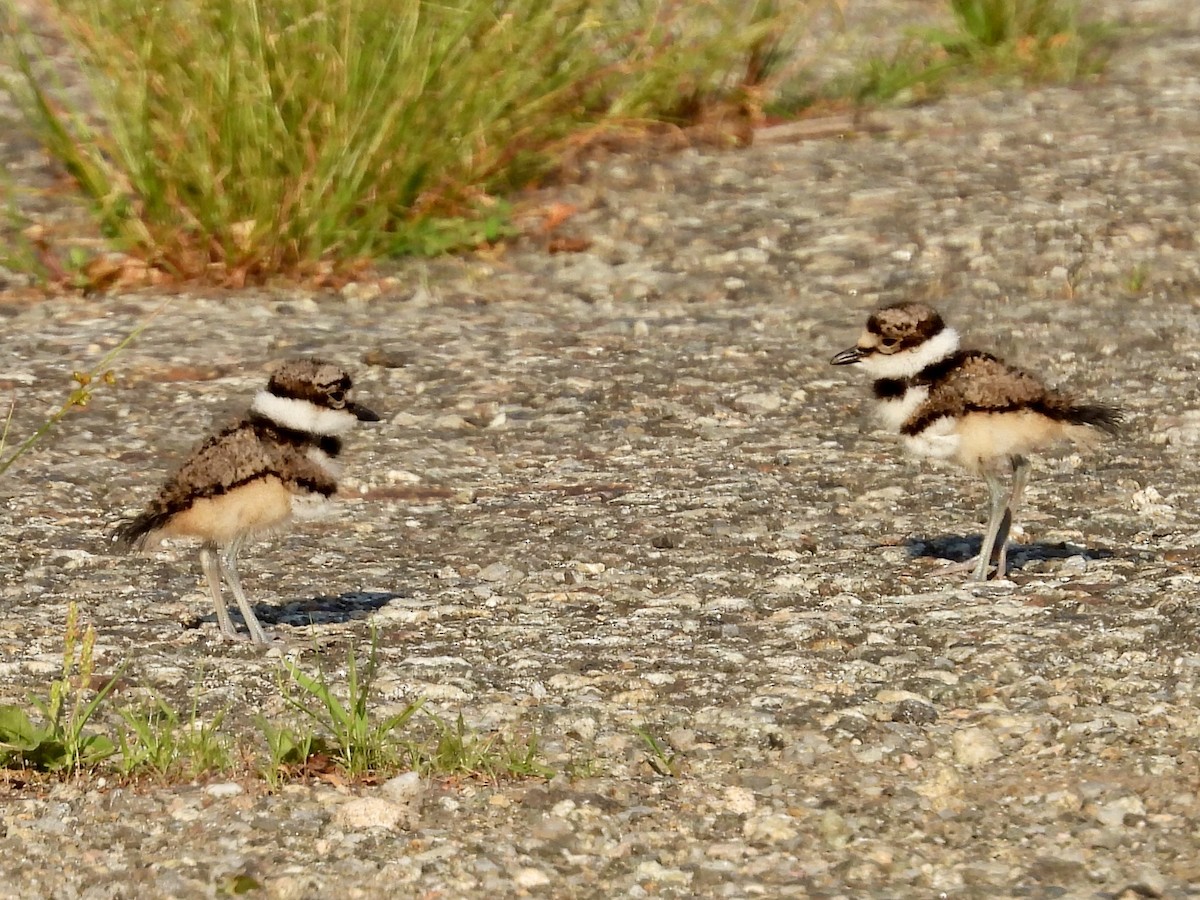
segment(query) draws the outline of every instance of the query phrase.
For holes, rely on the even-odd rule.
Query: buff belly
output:
[[[209,543],[224,545],[231,543],[235,538],[270,531],[286,524],[293,516],[293,495],[278,478],[271,476],[238,487],[223,494],[196,500],[185,510],[172,517],[162,530],[163,535],[195,537]]]

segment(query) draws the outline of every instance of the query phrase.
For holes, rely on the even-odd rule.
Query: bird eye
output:
[[[881,346],[886,349],[893,349],[900,343],[898,338],[887,337],[881,339]]]
[[[345,391],[338,389],[329,393],[329,400],[336,406],[340,406],[344,404],[345,398]]]

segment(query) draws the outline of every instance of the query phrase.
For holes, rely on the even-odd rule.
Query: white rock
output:
[[[733,402],[733,407],[741,412],[752,414],[763,414],[777,411],[783,404],[783,399],[779,395],[762,392],[750,392],[737,396]]]
[[[753,792],[742,786],[731,786],[725,789],[724,796],[726,807],[729,812],[740,815],[750,815],[754,813],[757,807],[757,802]]]
[[[927,778],[915,786],[917,793],[926,798],[935,812],[959,810],[964,806],[964,783],[959,773],[950,766],[940,766]]]
[[[955,760],[962,765],[970,767],[980,766],[1004,755],[995,736],[989,729],[982,727],[971,727],[955,733],[952,740]]]
[[[1171,505],[1164,502],[1160,493],[1152,486],[1148,486],[1142,490],[1135,492],[1130,498],[1133,509],[1143,517],[1158,521],[1172,521],[1176,515],[1176,511]]]
[[[236,796],[244,793],[244,789],[240,784],[232,782],[210,784],[204,787],[204,792],[210,796],[217,798],[226,798]]]
[[[562,722],[562,732],[568,736],[576,738],[581,741],[586,742],[594,741],[597,735],[598,727],[596,720],[587,716],[579,716],[574,718],[567,719]]]
[[[490,564],[479,573],[479,577],[484,581],[495,582],[503,581],[511,575],[512,569],[503,563],[498,562]]]
[[[1126,816],[1144,817],[1146,808],[1140,798],[1135,795],[1130,795],[1113,800],[1098,807],[1094,814],[1096,819],[1108,827],[1124,827]]]
[[[406,807],[419,809],[424,800],[426,789],[424,782],[418,772],[410,771],[393,777],[381,785],[380,791],[388,800]]]
[[[363,830],[373,828],[380,828],[389,830],[413,827],[415,817],[410,808],[377,796],[369,796],[352,799],[339,806],[333,817],[333,824],[345,830]]]
[[[666,867],[654,860],[648,860],[638,864],[634,876],[640,881],[645,880],[663,884],[685,884],[691,881],[692,875],[682,870]]]
[[[777,813],[751,817],[746,820],[743,827],[743,835],[747,841],[765,843],[779,843],[796,838],[798,831],[794,818],[785,814]]]
[[[551,877],[539,869],[531,867],[525,867],[516,872],[513,879],[517,886],[527,889],[545,886],[551,884]]]

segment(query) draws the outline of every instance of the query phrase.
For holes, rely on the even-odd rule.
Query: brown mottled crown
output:
[[[902,302],[878,309],[868,318],[867,331],[889,342],[898,342],[901,348],[916,346],[942,332],[945,328],[944,321],[938,312],[928,305],[914,302]]]
[[[344,370],[335,364],[313,358],[301,358],[284,362],[272,373],[267,389],[274,396],[308,401],[319,407],[337,409],[345,406],[347,393],[352,386],[352,379]]]

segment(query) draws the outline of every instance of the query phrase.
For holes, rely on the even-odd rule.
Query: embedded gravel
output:
[[[261,782],[124,787],[99,781],[0,789],[0,898],[211,897],[246,889],[265,897],[1200,897],[1200,648],[1196,556],[1200,503],[1194,456],[1200,441],[1200,13],[1189,0],[1109,4],[1131,19],[1105,80],[1078,87],[988,91],[869,116],[869,128],[798,142],[768,128],[747,151],[599,159],[581,183],[545,195],[580,208],[561,230],[589,247],[553,255],[531,239],[488,258],[406,263],[393,279],[316,297],[252,291],[174,296],[115,366],[119,376],[0,481],[6,551],[0,558],[0,704],[43,690],[57,668],[68,602],[97,630],[100,668],[126,666],[121,692],[155,691],[252,734],[254,713],[279,714],[280,654],[220,642],[188,547],[141,558],[114,553],[106,532],[141,505],[205,429],[245,405],[274,359],[314,352],[347,364],[384,422],[350,436],[341,514],[253,547],[241,566],[248,590],[300,666],[342,672],[347,648],[379,629],[382,710],[415,698],[482,731],[537,735],[554,779],[505,782],[399,779],[373,787],[316,779],[269,792]],[[909,460],[869,423],[869,386],[827,359],[852,342],[874,305],[913,297],[929,300],[975,341],[1091,399],[1125,405],[1132,427],[1117,443],[1037,459],[1007,582],[971,587],[941,570],[977,545],[985,491],[977,479]],[[0,294],[0,386],[17,397],[11,435],[26,436],[65,398],[72,369],[84,368],[152,314],[163,298],[135,295],[30,301]],[[677,775],[656,771],[637,729],[653,734],[676,759]],[[900,18],[906,3],[872,4]]]

